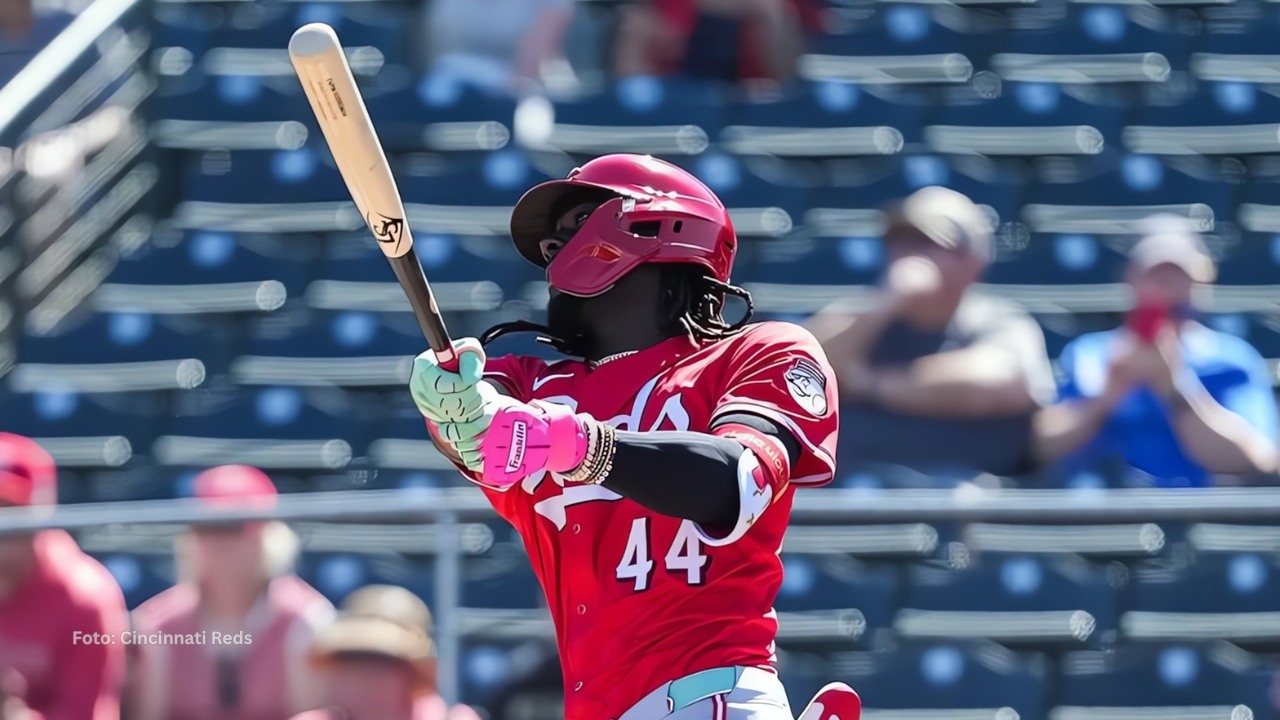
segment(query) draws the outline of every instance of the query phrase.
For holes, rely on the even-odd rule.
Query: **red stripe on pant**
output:
[[[713,720],[727,720],[727,701],[725,693],[712,696],[713,716]]]

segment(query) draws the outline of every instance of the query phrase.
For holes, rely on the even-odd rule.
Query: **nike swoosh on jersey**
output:
[[[532,391],[536,391],[546,383],[553,379],[564,378],[570,378],[574,376],[571,372],[567,374],[557,374],[535,379],[532,384]]]

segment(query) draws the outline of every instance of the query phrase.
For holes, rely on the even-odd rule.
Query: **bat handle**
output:
[[[433,294],[414,251],[411,247],[407,252],[399,257],[388,259],[402,287],[405,291],[416,319],[424,336],[443,368],[451,372],[458,371],[458,356]]]

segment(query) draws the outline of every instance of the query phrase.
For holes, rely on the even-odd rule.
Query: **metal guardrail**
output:
[[[29,64],[9,83],[0,88],[0,145],[16,145],[16,134],[26,129],[15,127],[35,101],[71,67],[75,61],[92,48],[105,29],[119,22],[130,12],[142,4],[145,0],[98,0],[82,11],[70,25],[33,58]]]
[[[135,112],[151,93],[153,82],[142,65],[148,43],[145,11],[151,0],[93,0],[80,9],[74,20],[32,59],[10,82],[0,88],[0,146],[13,147],[14,190],[4,201],[14,221],[0,226],[3,245],[16,263],[10,295],[14,314],[29,332],[48,333],[100,283],[114,265],[117,256],[140,243],[150,231],[150,218],[138,211],[160,179],[156,168],[145,160],[148,134]],[[8,370],[9,363],[0,363],[0,374]]]
[[[457,658],[462,634],[476,630],[474,612],[460,607],[461,559],[467,552],[465,536],[471,521],[494,518],[493,511],[481,493],[471,488],[386,491],[359,491],[288,495],[281,497],[275,507],[258,509],[211,508],[194,499],[116,502],[54,507],[0,509],[0,534],[51,528],[84,529],[107,525],[168,526],[214,521],[279,520],[335,523],[436,524],[432,549],[436,552],[434,609],[439,620],[440,686],[445,698],[457,698],[458,682]],[[835,489],[797,493],[792,516],[797,523],[825,522],[851,524],[945,521],[949,520],[1017,523],[1052,522],[1057,524],[1114,522],[1275,520],[1280,517],[1280,488],[1226,488],[1195,490],[985,490],[972,485],[955,490],[890,490],[875,492]]]

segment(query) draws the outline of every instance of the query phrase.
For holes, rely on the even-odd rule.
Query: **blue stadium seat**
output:
[[[1112,591],[1104,574],[1091,564],[1071,556],[1051,557],[1017,554],[989,553],[978,556],[975,564],[963,569],[917,565],[908,572],[903,606],[894,623],[897,630],[905,636],[933,638],[986,638],[1009,644],[1044,646],[1102,642],[1115,627],[1115,609]]]
[[[925,142],[936,152],[952,154],[979,154],[989,156],[1030,156],[1095,155],[1108,145],[1120,145],[1122,110],[1086,103],[1072,95],[1065,86],[1047,82],[1004,82],[997,97],[973,99],[949,104],[940,110],[937,120],[924,129]]]
[[[1131,637],[1147,640],[1195,639],[1217,638],[1240,643],[1268,643],[1277,640],[1276,618],[1280,616],[1280,562],[1271,556],[1255,553],[1213,553],[1200,555],[1190,566],[1175,562],[1155,563],[1135,568],[1126,600],[1127,611],[1121,618],[1121,631]]]
[[[406,60],[406,41],[409,31],[410,11],[394,4],[371,4],[367,6],[355,6],[345,3],[248,3],[217,9],[222,12],[199,12],[187,7],[176,9],[158,9],[154,14],[162,29],[160,47],[173,46],[187,47],[194,40],[209,48],[266,49],[284,51],[292,34],[298,27],[313,22],[323,22],[333,27],[348,50],[372,46],[382,53],[388,63],[403,64]],[[194,30],[202,37],[190,37]]]
[[[790,167],[769,158],[736,157],[716,149],[693,157],[672,157],[668,159],[692,173],[709,186],[728,208],[736,231],[740,238],[778,238],[790,235],[801,222],[807,199],[804,178],[797,175]]]
[[[774,155],[785,157],[826,158],[847,155],[866,155],[897,154],[905,143],[913,146],[920,141],[920,107],[884,100],[852,83],[824,82],[810,83],[798,82],[786,87],[781,97],[743,98],[727,108],[729,126],[720,135],[721,144],[732,153]]]
[[[206,74],[202,68],[189,69],[187,50],[171,48],[160,52],[157,57],[160,73],[156,92],[151,96],[147,110],[153,138],[161,147],[185,150],[267,150],[300,148],[311,138],[319,141],[321,134],[301,88],[293,78],[267,78],[245,75],[243,69],[231,66],[220,69],[220,75]]]
[[[302,260],[308,253],[290,255],[278,244],[242,244],[233,233],[214,231],[195,231],[187,234],[182,243],[174,247],[147,246],[121,259],[95,298],[98,309],[119,311],[142,310],[158,315],[207,314],[277,310],[290,295],[301,295],[308,269]]]
[[[123,591],[127,607],[131,610],[172,585],[175,580],[172,565],[172,561],[169,557],[157,555],[129,553],[107,553],[94,555],[113,576]]]
[[[159,4],[152,7],[151,44],[154,48],[178,47],[187,49],[197,56],[202,55],[208,44],[212,32],[224,21],[224,11],[218,7],[183,3]]]
[[[107,282],[134,285],[167,285],[177,278],[183,279],[183,285],[214,285],[275,280],[292,292],[299,292],[310,271],[309,262],[317,256],[312,238],[300,238],[295,242],[281,243],[268,236],[244,236],[225,232],[193,230],[184,233],[179,244],[172,246],[149,245],[132,254],[123,257]]]
[[[294,78],[281,78],[289,83],[251,76],[231,75],[208,77],[192,76],[189,82],[154,95],[151,99],[149,117],[156,120],[206,121],[228,123],[234,128],[244,123],[274,121],[279,122],[294,121],[309,127],[317,142],[320,138],[308,101]],[[220,147],[235,147],[226,143]]]
[[[489,237],[509,235],[510,209],[528,188],[552,177],[543,167],[534,164],[529,156],[517,150],[507,149],[470,157],[456,163],[408,163],[397,176],[398,187],[404,200],[411,225],[424,233]],[[571,165],[555,171],[556,177],[573,169]]]
[[[309,146],[296,149],[267,152],[242,151],[228,154],[210,154],[189,159],[184,179],[184,198],[188,200],[227,203],[268,203],[349,202],[351,196],[326,147]]]
[[[438,302],[444,310],[493,309],[503,297],[517,297],[527,283],[545,279],[545,271],[526,261],[518,252],[506,231],[500,236],[450,235],[431,232],[431,223],[422,223],[422,231],[414,234],[414,251],[431,283]],[[351,236],[335,236],[317,277],[324,285],[313,285],[310,301],[315,306],[361,307],[355,293],[362,287],[368,289],[395,283],[395,276],[382,253],[374,248],[366,230]],[[344,288],[329,302],[322,302],[315,294],[325,287]]]
[[[819,36],[811,42],[811,56],[801,63],[801,74],[811,79],[845,79],[868,83],[962,83],[968,81],[973,73],[985,69],[996,35],[956,31],[954,23],[941,22],[935,11],[926,5],[884,3],[869,19],[854,26],[850,32]],[[863,63],[836,63],[826,58],[861,59]]]
[[[998,270],[1019,283],[1109,283],[1121,280],[1127,241],[1137,221],[1159,212],[1178,214],[1192,221],[1199,230],[1212,231],[1216,221],[1231,218],[1237,187],[1228,179],[1215,175],[1209,166],[1186,167],[1169,165],[1150,155],[1129,155],[1121,157],[1109,154],[1096,160],[1063,163],[1042,173],[1040,182],[1031,187],[1020,217],[1030,232],[1029,246],[1016,262]]]
[[[359,555],[346,553],[325,554],[308,551],[299,557],[296,570],[299,576],[336,604],[356,589],[371,582],[368,558]]]
[[[1005,79],[1093,84],[1104,83],[1164,83],[1172,70],[1185,70],[1187,63],[1188,38],[1175,15],[1146,12],[1127,5],[1082,3],[1068,6],[1066,18],[1061,22],[1009,32],[1007,52],[992,58],[994,67]]]
[[[238,383],[260,385],[281,384],[332,385],[350,387],[401,386],[406,382],[410,360],[426,346],[413,316],[406,314],[391,315],[356,311],[320,313],[303,311],[289,318],[287,323],[264,323],[246,343],[243,353],[234,363],[233,374]]]
[[[1015,235],[1011,222],[1016,216],[1021,189],[1019,176],[1011,167],[977,158],[947,160],[930,154],[862,162],[841,172],[834,185],[812,191],[801,232],[786,241],[762,246],[752,252],[753,262],[748,277],[763,282],[809,285],[871,284],[877,281],[886,261],[880,235],[884,228],[883,207],[926,185],[944,185],[966,194],[987,210],[1000,237]]]
[[[1272,231],[1274,217],[1280,217],[1280,183],[1274,174],[1257,175],[1255,181],[1246,186],[1241,196],[1241,204],[1237,207],[1233,218],[1240,231],[1238,242],[1225,248],[1224,256],[1220,258],[1218,283],[1225,285],[1260,285],[1273,284],[1280,269],[1280,235]]]
[[[782,554],[784,580],[774,607],[779,611],[780,639],[791,646],[800,643],[839,647],[870,639],[870,633],[890,628],[897,600],[898,574],[893,567],[868,565],[841,554],[787,553]]]
[[[165,431],[153,447],[153,459],[160,465],[195,467],[234,462],[259,466],[269,470],[284,469],[327,471],[344,468],[365,451],[365,424],[350,398],[340,391],[330,388],[311,389],[281,386],[249,391],[220,391],[184,397],[176,416],[166,423]]]
[[[521,127],[517,127],[517,141],[546,146],[579,156],[592,156],[615,152],[642,152],[666,157],[698,153],[707,148],[710,138],[716,137],[724,123],[724,89],[712,83],[670,78],[633,77],[617,80],[600,93],[558,101],[554,105],[554,125],[548,138],[526,137]]]
[[[1270,6],[1233,21],[1207,23],[1204,32],[1197,36],[1197,42],[1190,63],[1193,74],[1201,80],[1210,81],[1245,82],[1268,84],[1272,82],[1271,74],[1279,57],[1274,40],[1280,17]]]
[[[544,597],[522,545],[518,542],[497,543],[486,555],[466,559],[463,565],[463,580],[460,599],[462,607],[471,608],[506,609],[534,609],[544,606]]]
[[[1270,693],[1274,672],[1266,670],[1260,660],[1227,643],[1191,645],[1154,645],[1135,643],[1122,645],[1108,652],[1085,651],[1066,654],[1062,659],[1057,697],[1058,711],[1072,709],[1057,716],[1063,719],[1134,717],[1136,707],[1147,706],[1163,716],[1174,717],[1200,707],[1203,717],[1275,717]],[[1231,711],[1241,704],[1252,710],[1252,715]],[[1214,706],[1219,712],[1203,714]]]
[[[67,368],[84,367],[83,373],[96,372],[96,377],[69,378],[86,390],[113,391],[112,382],[120,383],[116,390],[145,389],[145,385],[132,384],[153,379],[157,388],[194,387],[200,384],[206,375],[219,373],[226,367],[228,347],[216,338],[177,318],[138,312],[84,314],[77,322],[64,324],[54,335],[28,336],[23,341],[20,360],[29,372],[32,365],[43,366],[42,379],[35,379],[35,387],[50,388],[60,381],[47,373],[53,369],[71,373]],[[176,365],[172,367],[141,366],[136,364],[191,360],[187,366]],[[121,364],[119,376],[98,366],[102,364]]]
[[[853,686],[859,693],[867,710],[897,710],[904,717],[935,717],[934,710],[973,711],[950,715],[939,712],[936,717],[1006,718],[1017,717],[1021,720],[1044,720],[1045,716],[1046,691],[1045,662],[1042,656],[1018,654],[993,643],[946,643],[912,644],[884,651],[844,653],[832,657],[834,675]]]
[[[402,87],[379,90],[375,87],[366,92],[366,104],[378,130],[379,138],[388,152],[427,150],[462,152],[501,149],[509,142],[516,104],[511,98],[494,97],[445,77],[428,75]]]
[[[1280,110],[1280,99],[1257,85],[1243,82],[1225,81],[1202,83],[1194,94],[1172,104],[1151,104],[1137,112],[1125,132],[1125,143],[1131,152],[1182,156],[1194,154],[1213,155],[1235,155],[1268,154],[1280,152],[1280,140],[1268,128]]]
[[[381,472],[391,471],[399,486],[408,489],[418,486],[457,486],[468,484],[448,459],[438,451],[432,443],[424,419],[408,397],[400,397],[388,403],[379,423],[373,428],[374,438],[370,444],[369,453],[371,464]]]
[[[495,712],[495,717],[517,717],[529,712],[529,718],[545,718],[544,712],[563,713],[563,695],[561,674],[556,656],[553,639],[520,640],[463,637],[459,657],[460,694],[463,701],[475,707],[483,707]],[[516,699],[507,698],[503,705],[503,698],[520,680],[532,680],[537,689],[527,691]],[[503,708],[507,708],[506,715],[501,714]],[[536,672],[536,679],[529,676]]]
[[[156,431],[156,416],[162,411],[157,400],[126,393],[101,393],[87,394],[48,388],[27,394],[0,394],[0,430],[17,433],[34,438],[48,450],[60,467],[75,468],[106,468],[124,466],[136,455],[144,455]]]

